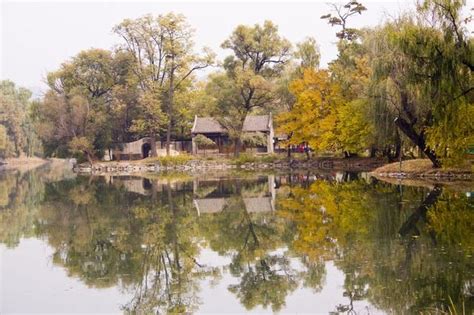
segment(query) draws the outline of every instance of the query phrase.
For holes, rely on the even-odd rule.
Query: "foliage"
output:
[[[85,155],[90,162],[92,158],[92,153],[93,147],[90,141],[85,137],[75,137],[68,143],[71,152],[74,154],[78,154],[79,156],[83,156]]]
[[[374,75],[371,83],[380,87],[386,95],[386,105],[397,119],[396,123],[400,130],[432,160],[435,166],[441,165],[440,158],[446,165],[461,160],[467,147],[472,141],[472,95],[472,68],[468,57],[472,50],[472,41],[464,27],[465,23],[460,14],[461,2],[457,1],[447,3],[425,1],[418,11],[418,16],[409,16],[400,18],[373,32],[373,59]]]
[[[1,156],[4,156],[4,151],[6,150],[7,146],[7,132],[6,127],[2,124],[0,124],[0,148]]]
[[[241,153],[238,157],[234,157],[231,161],[237,165],[242,165],[248,163],[272,163],[279,160],[280,158],[278,155],[274,154],[270,154],[258,155],[246,153]]]
[[[280,114],[277,120],[279,124],[279,130],[291,136],[289,143],[297,145],[304,142],[309,144],[311,148],[319,152],[329,151],[336,152],[359,152],[367,147],[371,132],[370,127],[366,122],[363,115],[363,108],[366,104],[359,101],[347,102],[342,95],[340,86],[335,82],[331,80],[328,72],[324,70],[315,71],[309,69],[304,72],[303,78],[295,80],[290,87],[296,98],[296,102],[291,111]]]
[[[157,134],[164,129],[167,124],[168,118],[162,110],[162,106],[159,97],[159,93],[156,91],[152,91],[150,92],[145,92],[142,96],[140,103],[141,114],[139,115],[133,120],[129,130],[134,133],[141,135],[149,134],[152,138]]]
[[[347,40],[351,41],[357,39],[357,29],[347,27],[347,22],[348,18],[356,14],[360,15],[363,11],[367,10],[365,6],[360,3],[360,2],[352,0],[343,5],[341,4],[331,4],[334,12],[332,13],[321,16],[321,19],[327,19],[329,24],[332,26],[341,26],[341,31],[337,32],[336,35],[340,40]]]
[[[13,82],[6,80],[0,82],[0,123],[2,126],[2,141],[0,157],[17,157],[24,154],[31,156],[42,153],[37,138],[36,132],[32,127],[33,119],[30,115],[30,111],[34,104],[31,100],[32,93],[28,90],[24,88],[15,86]]]
[[[290,58],[291,44],[279,35],[277,26],[266,20],[263,25],[247,26],[239,25],[221,47],[232,50],[233,54],[225,59],[224,64],[225,73],[220,73],[212,77],[208,88],[211,94],[215,97],[217,105],[216,112],[219,122],[229,131],[229,136],[235,143],[235,154],[238,155],[240,151],[243,124],[246,116],[256,109],[270,107],[274,100],[273,90],[274,80],[283,70],[283,66]]]
[[[166,147],[168,156],[170,152],[170,143],[172,128],[176,125],[176,121],[179,117],[175,102],[175,92],[183,92],[191,76],[195,71],[206,68],[213,63],[214,54],[206,49],[201,57],[193,52],[193,44],[192,39],[193,31],[183,15],[179,14],[169,13],[155,17],[149,14],[135,20],[127,19],[114,27],[114,32],[119,35],[124,41],[122,49],[129,52],[134,58],[137,84],[145,95],[143,106],[144,117],[136,122],[137,130],[142,131],[144,127],[153,140],[160,126],[149,122],[158,122],[162,125],[166,124]],[[146,121],[151,125],[155,128],[147,128]]]
[[[207,147],[211,146],[215,146],[216,144],[215,142],[204,135],[202,134],[197,134],[199,135],[195,136],[193,140],[198,146]]]
[[[156,162],[163,166],[175,166],[184,165],[188,162],[193,159],[193,157],[189,155],[185,154],[178,154],[180,155],[172,156],[163,156],[147,158],[148,159],[143,160],[144,163],[154,163]]]
[[[266,146],[267,144],[267,137],[264,133],[260,132],[248,132],[242,134],[241,139],[244,144],[250,147],[262,146]]]
[[[136,102],[122,93],[128,86],[127,79],[132,71],[131,59],[121,53],[113,54],[107,50],[93,49],[87,51],[83,51],[69,61],[63,64],[59,70],[48,74],[48,84],[50,89],[46,94],[42,103],[37,105],[34,110],[35,125],[42,140],[47,155],[63,157],[70,153],[68,144],[74,137],[85,137],[92,145],[91,155],[101,156],[103,151],[109,148],[115,141],[128,138],[124,133],[124,126],[130,126],[131,122],[129,116]]]
[[[301,42],[296,44],[296,50],[293,56],[300,61],[299,65],[301,69],[318,69],[320,62],[320,56],[321,58],[320,51],[316,39],[312,38],[313,37],[309,37]]]
[[[215,55],[206,48],[199,54],[194,51],[192,39],[194,32],[184,16],[179,14],[146,15],[135,19],[125,19],[112,29],[122,40],[114,50],[90,49],[81,52],[47,75],[48,90],[40,102],[30,101],[31,93],[6,81],[2,82],[0,120],[5,127],[7,136],[2,155],[11,156],[43,154],[62,157],[72,154],[70,141],[75,138],[86,138],[91,145],[90,157],[101,158],[106,150],[118,143],[133,141],[145,136],[151,137],[154,148],[157,136],[166,139],[168,153],[170,138],[189,138],[194,115],[215,117],[227,131],[238,155],[246,136],[242,131],[245,118],[251,114],[275,113],[277,128],[288,136],[291,144],[309,143],[318,153],[345,154],[360,153],[370,149],[371,156],[382,155],[392,160],[415,148],[430,159],[435,167],[461,164],[466,158],[466,150],[474,141],[473,39],[469,31],[470,16],[465,16],[465,1],[425,0],[418,4],[416,12],[407,13],[371,28],[356,29],[349,26],[350,20],[366,11],[365,5],[356,1],[332,5],[332,12],[321,17],[338,28],[338,57],[329,63],[327,71],[318,69],[321,55],[315,38],[305,38],[293,52],[291,43],[280,34],[277,26],[270,21],[253,25],[238,25],[221,46],[232,53],[223,61],[219,70],[208,74],[204,80],[197,80],[194,73],[213,64]]]

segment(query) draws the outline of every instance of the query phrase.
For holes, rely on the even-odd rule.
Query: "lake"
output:
[[[123,313],[142,314],[193,313],[202,314],[215,313],[382,314],[473,314],[474,308],[474,185],[426,185],[422,187],[384,183],[363,173],[325,172],[266,173],[236,172],[193,174],[152,174],[145,176],[79,176],[62,169],[45,167],[24,173],[0,173],[0,218],[1,288],[0,313]]]

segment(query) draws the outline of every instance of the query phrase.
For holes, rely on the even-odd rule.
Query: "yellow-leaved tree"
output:
[[[277,118],[279,126],[279,131],[289,136],[289,144],[297,145],[304,142],[317,152],[326,152],[343,153],[347,155],[359,152],[367,148],[372,130],[363,113],[365,103],[361,101],[348,101],[343,97],[339,84],[332,80],[327,70],[320,70],[306,69],[302,78],[296,80],[291,83],[290,90],[296,97],[296,102],[292,109],[288,112],[281,113]]]

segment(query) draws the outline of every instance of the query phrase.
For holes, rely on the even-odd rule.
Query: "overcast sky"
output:
[[[323,66],[336,57],[335,35],[336,29],[329,26],[319,17],[329,11],[328,3],[333,0],[296,2],[268,1],[255,2],[249,1],[225,1],[214,2],[190,1],[109,1],[105,2],[75,1],[10,1],[0,0],[1,40],[1,56],[0,79],[9,79],[20,85],[34,90],[36,94],[45,88],[43,81],[47,72],[57,69],[60,64],[80,51],[92,47],[109,49],[120,42],[119,38],[111,32],[112,27],[126,18],[135,18],[150,13],[157,15],[172,11],[184,14],[194,29],[196,49],[207,46],[214,50],[220,59],[230,53],[220,48],[221,44],[238,24],[250,24],[261,23],[265,20],[271,20],[279,26],[280,33],[294,43],[302,40],[309,35],[315,37],[320,47]],[[351,26],[358,27],[375,25],[389,17],[414,8],[413,1],[395,0],[397,1],[362,1],[369,10],[351,20]]]

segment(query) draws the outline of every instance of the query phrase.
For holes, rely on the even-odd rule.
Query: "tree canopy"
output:
[[[238,25],[221,45],[229,54],[222,62],[216,62],[214,53],[205,48],[198,54],[194,49],[193,30],[183,15],[170,13],[123,20],[112,29],[121,39],[113,49],[91,49],[80,52],[47,75],[48,89],[41,100],[31,101],[29,92],[8,82],[2,82],[0,117],[7,136],[2,151],[3,156],[17,156],[24,152],[30,155],[43,153],[47,156],[67,156],[73,154],[92,161],[120,143],[133,141],[143,137],[151,137],[152,155],[156,153],[156,140],[165,141],[168,154],[171,140],[189,139],[194,115],[213,116],[226,130],[235,154],[239,154],[244,139],[243,124],[248,115],[273,113],[278,131],[287,135],[286,145],[307,144],[318,153],[349,156],[356,154],[386,157],[390,160],[406,155],[423,155],[429,158],[435,167],[463,164],[466,159],[466,152],[474,143],[473,37],[468,28],[472,18],[464,14],[466,7],[464,1],[427,0],[419,3],[416,12],[405,12],[374,27],[357,29],[351,26],[353,17],[365,14],[366,8],[361,2],[351,1],[341,5],[330,5],[329,12],[321,17],[338,29],[336,34],[338,54],[323,70],[320,65],[321,53],[316,38],[308,37],[293,46],[279,31],[278,26],[269,21],[253,25]],[[217,65],[200,77],[195,75],[199,70]]]

